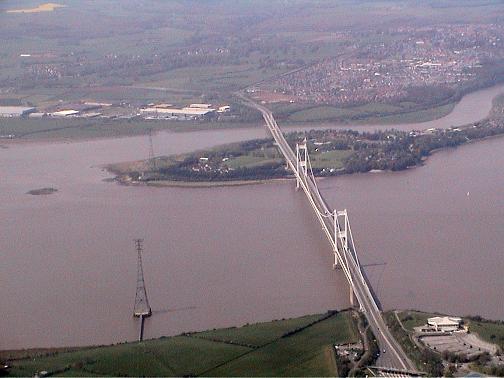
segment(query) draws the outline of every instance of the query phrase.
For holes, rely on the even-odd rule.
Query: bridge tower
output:
[[[345,209],[341,211],[334,210],[333,216],[334,222],[334,243],[333,247],[334,253],[334,260],[333,269],[337,268],[338,262],[338,250],[340,256],[352,256],[360,271],[360,263],[354,247],[347,210]],[[350,302],[352,307],[354,307],[356,303],[355,294],[350,284]],[[344,262],[340,262],[340,264]]]
[[[356,265],[359,270],[362,269],[360,263],[355,247],[351,230],[350,223],[347,210],[345,209],[341,211],[334,211],[334,223],[335,241],[336,237],[340,242],[341,248],[341,252],[345,251],[352,257]]]
[[[143,271],[142,260],[141,254],[143,249],[142,245],[143,239],[135,239],[135,243],[137,254],[137,280],[135,302],[133,316],[140,318],[140,322],[139,341],[143,341],[144,325],[145,318],[151,316],[152,312],[150,307],[148,301],[144,279]]]
[[[341,211],[334,210],[333,214],[334,224],[334,245],[333,243],[334,261],[333,268],[336,268],[338,265],[338,251],[342,256],[345,251],[348,251],[349,244],[348,237],[348,218],[346,209]]]
[[[302,173],[305,180],[308,173],[308,157],[307,142],[306,137],[301,144],[297,143],[296,146],[296,165],[297,172]],[[299,176],[296,176],[296,189],[299,189],[300,185],[300,180]]]

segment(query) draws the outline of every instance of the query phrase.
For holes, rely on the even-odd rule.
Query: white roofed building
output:
[[[190,108],[206,109],[210,109],[212,106],[211,104],[199,103],[194,103],[189,105]]]
[[[434,327],[436,331],[442,331],[449,332],[458,330],[460,327],[462,319],[458,317],[433,317],[427,319],[428,325]]]
[[[75,116],[79,114],[80,112],[76,110],[68,109],[70,110],[62,110],[51,113],[50,114],[51,116],[58,117],[62,117]]]
[[[140,113],[145,116],[148,116],[158,118],[166,118],[175,117],[178,119],[193,119],[206,118],[214,114],[216,110],[212,108],[198,108],[186,107],[181,109],[171,108],[165,108],[147,107],[149,108],[140,109]]]

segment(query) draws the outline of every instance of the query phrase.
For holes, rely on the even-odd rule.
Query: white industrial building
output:
[[[12,106],[0,106],[0,117],[8,118],[25,116],[35,111],[34,107]]]
[[[427,320],[428,325],[432,327],[437,331],[451,332],[459,329],[462,319],[459,317],[432,317]]]
[[[212,107],[212,105],[211,104],[201,103],[194,103],[189,105],[189,108],[206,109],[211,109]]]
[[[51,116],[56,117],[64,117],[75,116],[79,114],[80,112],[76,110],[70,109],[68,110],[62,110],[50,113]]]
[[[198,119],[207,118],[214,114],[216,110],[212,108],[196,108],[186,107],[181,109],[173,108],[165,108],[149,107],[140,110],[140,113],[145,116],[150,117],[162,119],[163,118],[190,119]]]
[[[47,114],[43,112],[33,112],[28,115],[29,118],[42,118],[46,116],[47,116]]]

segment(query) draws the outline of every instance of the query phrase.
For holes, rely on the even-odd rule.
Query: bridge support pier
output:
[[[145,319],[144,315],[140,315],[139,332],[139,336],[138,341],[143,341],[144,333],[144,327]]]
[[[356,300],[354,292],[351,286],[350,286],[349,290],[350,304],[351,308],[356,307]]]
[[[337,269],[339,268],[338,265],[338,259],[336,253],[334,253],[334,258],[333,269]]]

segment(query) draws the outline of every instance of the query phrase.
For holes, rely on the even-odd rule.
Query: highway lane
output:
[[[347,251],[344,255],[338,254],[340,266],[343,270],[366,318],[381,348],[381,353],[376,366],[400,369],[401,370],[415,371],[416,368],[393,337],[387,327],[358,262],[351,252]],[[305,177],[297,172],[297,158],[294,152],[287,142],[273,116],[272,112],[265,107],[251,101],[247,98],[240,96],[249,104],[261,112],[268,128],[285,158],[289,166],[301,180],[300,184],[307,196],[325,233],[333,246],[335,237],[337,243],[342,243],[329,230],[334,230],[334,219],[330,214],[332,213],[311,177]],[[355,248],[351,244],[350,249]]]

